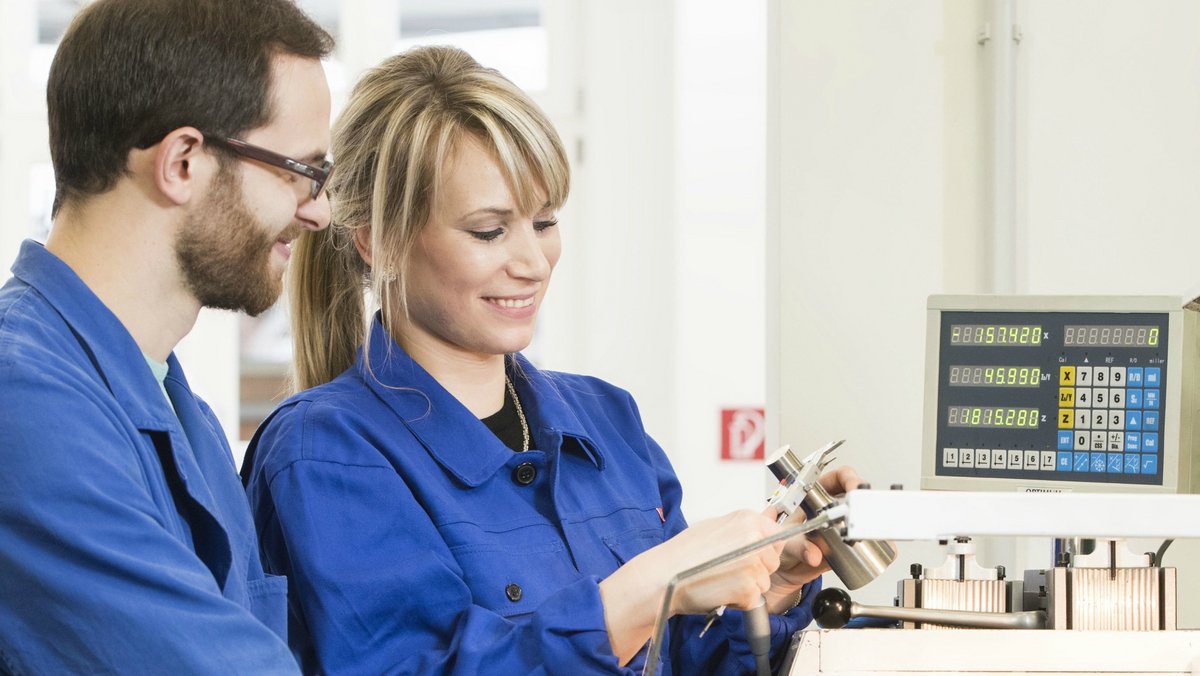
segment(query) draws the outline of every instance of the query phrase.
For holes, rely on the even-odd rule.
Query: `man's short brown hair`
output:
[[[150,148],[175,128],[191,125],[205,131],[234,137],[270,122],[271,59],[279,53],[319,59],[331,53],[334,39],[308,17],[290,0],[99,0],[77,14],[63,38],[52,64],[47,89],[50,148],[56,178],[55,214],[64,202],[107,192],[127,170],[128,153],[135,148]]]

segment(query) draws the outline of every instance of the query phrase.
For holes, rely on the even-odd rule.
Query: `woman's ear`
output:
[[[353,237],[354,243],[359,255],[369,266],[373,265],[370,237],[371,232],[370,228],[364,227],[354,229]]]

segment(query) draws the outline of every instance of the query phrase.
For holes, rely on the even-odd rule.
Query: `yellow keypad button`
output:
[[[1074,411],[1071,409],[1058,409],[1058,429],[1070,429],[1073,427],[1074,415]]]
[[[1073,387],[1076,383],[1076,367],[1072,366],[1060,366],[1060,377],[1059,384],[1062,386],[1069,386]]]
[[[1074,407],[1075,397],[1075,388],[1071,387],[1060,387],[1059,394],[1059,407],[1068,408]]]

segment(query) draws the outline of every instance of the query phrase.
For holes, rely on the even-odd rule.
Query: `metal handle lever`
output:
[[[1041,629],[1046,627],[1046,612],[1037,610],[1007,613],[916,608],[903,608],[888,606],[864,606],[852,601],[848,593],[841,589],[829,588],[820,592],[814,600],[813,607],[814,619],[820,627],[833,629],[843,627],[854,617],[870,617],[903,621],[967,627],[997,629]]]

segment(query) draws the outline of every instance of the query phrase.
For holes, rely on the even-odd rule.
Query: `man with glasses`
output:
[[[293,673],[298,669],[286,646],[286,582],[262,572],[254,528],[226,438],[211,410],[191,392],[173,352],[204,306],[260,313],[277,300],[292,241],[302,232],[328,226],[327,195],[330,96],[320,63],[333,41],[289,0],[98,0],[81,11],[66,33],[52,65],[47,93],[51,152],[57,182],[53,228],[45,246],[27,240],[12,268],[14,276],[0,291],[0,673]]]

